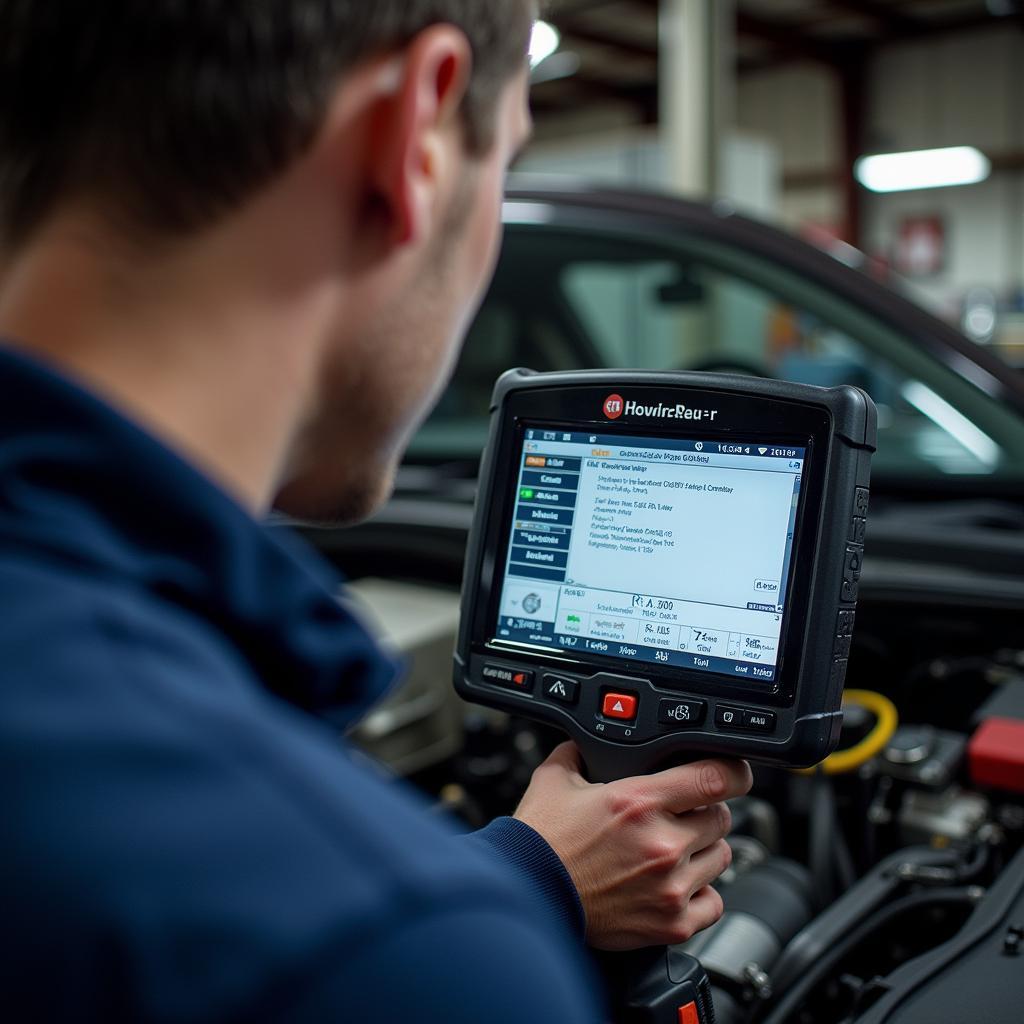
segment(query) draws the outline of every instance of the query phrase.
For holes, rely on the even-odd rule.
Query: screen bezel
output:
[[[820,521],[827,465],[831,422],[824,409],[774,399],[746,398],[747,404],[763,414],[770,405],[782,418],[781,429],[756,429],[755,425],[763,416],[730,417],[729,426],[717,429],[701,424],[614,422],[550,415],[558,401],[557,392],[511,395],[500,429],[482,561],[471,634],[472,649],[479,654],[512,658],[527,664],[589,674],[609,672],[649,679],[654,685],[669,690],[788,706],[793,703],[802,655],[802,633],[792,628],[795,622],[806,621],[818,538],[812,526]],[[775,676],[771,682],[741,680],[716,672],[662,665],[658,662],[587,652],[585,656],[562,648],[537,646],[499,639],[495,635],[516,503],[516,494],[526,429],[588,431],[610,435],[769,444],[806,448],[806,453]],[[654,388],[651,398],[679,398],[679,392],[668,393]]]

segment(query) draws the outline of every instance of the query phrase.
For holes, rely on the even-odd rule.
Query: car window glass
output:
[[[986,472],[1000,460],[996,444],[948,413],[934,417],[937,396],[925,385],[826,320],[762,288],[711,268],[662,261],[611,263],[575,263],[565,267],[562,288],[601,351],[605,365],[636,366],[652,369],[692,369],[746,373],[826,387],[849,383],[867,390],[879,405],[882,433],[887,436],[880,459],[902,465],[924,462],[950,474]]]
[[[625,264],[581,261],[565,267],[560,283],[566,298],[599,350],[605,365],[668,369],[677,367],[681,359],[699,355],[706,327],[707,309],[702,288],[674,262],[664,260]]]
[[[921,345],[815,283],[791,271],[712,240],[681,236],[673,241],[568,229],[512,228],[494,286],[470,337],[451,391],[473,395],[472,407],[484,417],[492,383],[505,368],[524,365],[540,370],[599,366],[740,372],[823,386],[848,383],[868,390],[879,406],[880,438],[876,469],[881,473],[937,476],[1022,473],[1023,422],[931,356]],[[419,441],[421,453],[456,427],[463,445],[482,447],[487,422],[450,414],[443,405]],[[495,326],[499,308],[506,328]]]

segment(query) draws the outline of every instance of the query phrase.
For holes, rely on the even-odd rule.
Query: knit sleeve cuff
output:
[[[500,817],[467,838],[491,848],[500,858],[509,863],[527,883],[537,902],[550,914],[554,914],[569,929],[582,940],[585,930],[585,916],[583,907],[572,879],[561,860],[544,838],[531,827],[515,818]]]

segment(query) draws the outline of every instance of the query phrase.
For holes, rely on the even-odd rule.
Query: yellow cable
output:
[[[845,691],[842,704],[863,707],[875,715],[876,723],[866,737],[853,747],[832,753],[818,767],[798,770],[800,774],[814,774],[821,771],[828,775],[846,774],[856,770],[880,753],[892,738],[898,726],[898,714],[895,706],[888,698],[874,691],[853,689]]]

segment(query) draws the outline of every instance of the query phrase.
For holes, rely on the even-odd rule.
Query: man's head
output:
[[[15,245],[30,235],[58,201],[73,193],[101,200],[136,223],[161,231],[185,231],[203,226],[275,176],[313,143],[341,77],[372,55],[402,49],[427,27],[448,22],[466,34],[475,58],[462,109],[469,149],[479,155],[492,147],[496,104],[509,79],[522,68],[532,8],[526,0],[75,0],[54,5],[25,0],[0,0],[0,237]]]
[[[276,246],[311,293],[322,296],[316,387],[308,395],[279,476],[294,511],[363,515],[382,498],[407,435],[427,410],[453,361],[456,345],[494,265],[504,169],[528,132],[525,56],[534,6],[530,0],[77,0],[56,6],[29,0],[0,0],[0,244],[10,264],[31,247],[53,219],[70,207],[86,209],[143,253],[188,252],[263,210],[270,258]],[[302,257],[288,244],[308,237]],[[326,301],[328,275],[336,303]]]

